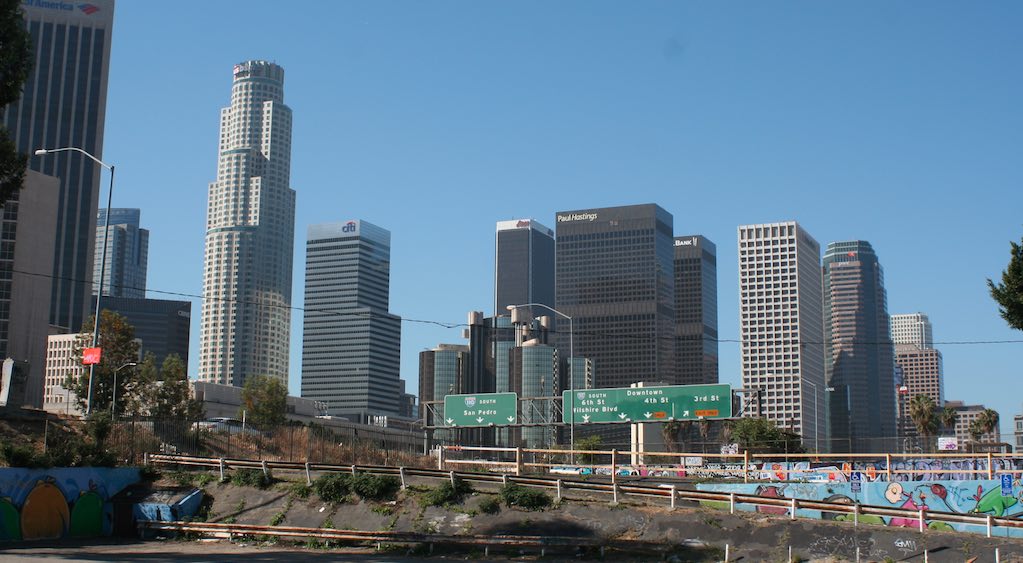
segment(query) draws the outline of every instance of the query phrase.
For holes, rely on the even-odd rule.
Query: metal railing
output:
[[[448,466],[482,468],[492,471],[513,473],[519,475],[532,471],[547,473],[579,470],[584,473],[611,475],[628,472],[638,467],[653,467],[660,471],[700,477],[741,477],[745,482],[756,481],[764,472],[780,476],[778,480],[788,480],[793,475],[819,472],[847,474],[853,471],[871,473],[871,480],[893,481],[905,477],[911,479],[952,473],[969,478],[995,479],[997,474],[1011,474],[1016,477],[1023,477],[1023,457],[1011,454],[986,453],[982,454],[948,453],[920,454],[757,454],[746,451],[734,454],[679,453],[622,451],[509,448],[474,446],[443,446],[438,449],[438,469]],[[940,464],[947,459],[949,467],[931,468],[935,461]],[[716,460],[718,467],[707,464],[705,460]],[[792,467],[804,462],[807,467]]]
[[[304,472],[308,484],[312,482],[311,472],[362,472],[374,474],[399,476],[403,490],[407,485],[407,478],[412,476],[453,481],[459,479],[468,482],[507,484],[511,483],[554,490],[558,499],[562,499],[566,491],[592,492],[610,494],[612,502],[618,503],[621,496],[629,496],[641,499],[667,499],[671,508],[676,508],[678,501],[727,503],[733,515],[738,504],[758,507],[778,507],[788,509],[790,518],[795,520],[799,509],[817,510],[827,513],[852,516],[853,526],[858,526],[861,516],[881,516],[919,520],[919,532],[924,533],[927,528],[927,521],[974,525],[985,528],[987,537],[993,537],[993,530],[998,527],[1023,529],[1023,520],[986,514],[971,515],[922,509],[916,510],[793,498],[775,498],[744,494],[689,490],[680,488],[675,484],[668,486],[618,483],[614,478],[608,483],[550,477],[448,471],[417,468],[353,465],[339,465],[214,458],[154,454],[146,456],[150,464],[219,468],[222,480],[228,469],[257,468],[267,472],[272,470]]]

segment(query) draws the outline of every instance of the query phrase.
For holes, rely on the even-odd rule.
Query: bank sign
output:
[[[577,390],[563,392],[563,422],[567,424],[589,423],[640,422],[664,422],[672,420],[692,420],[730,418],[732,414],[731,390],[728,384],[697,385]]]

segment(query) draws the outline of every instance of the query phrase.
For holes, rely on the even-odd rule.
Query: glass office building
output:
[[[559,212],[556,215],[556,308],[574,319],[574,355],[592,360],[595,373],[593,387],[626,387],[635,382],[659,379],[676,384],[673,240],[673,219],[670,213],[653,204]],[[567,333],[562,322],[557,335],[558,348],[569,350]]]
[[[419,352],[419,397],[420,419],[426,427],[435,426],[445,426],[443,400],[446,395],[462,393],[462,382],[469,358],[469,347],[464,345],[440,344],[435,349]],[[433,430],[433,439],[439,442],[448,442],[454,439],[456,431],[444,429]]]
[[[714,384],[718,382],[718,337],[716,245],[705,237],[698,235],[677,237],[674,240],[675,311],[676,317],[676,381],[681,384]]]
[[[103,142],[114,4],[113,0],[91,0],[87,3],[49,2],[21,2],[20,7],[32,39],[33,66],[24,85],[21,98],[4,109],[0,116],[18,151],[31,155],[38,149],[76,147],[103,159]],[[95,222],[100,192],[101,167],[87,156],[71,151],[29,157],[28,165],[30,169],[59,179],[56,232],[53,256],[51,296],[48,303],[50,324],[73,331],[80,330],[89,310],[93,269],[93,245],[95,238]],[[16,195],[4,209],[5,222],[16,221],[18,208]],[[10,270],[0,265],[0,286],[10,284]],[[8,317],[4,302],[0,300],[0,320]],[[0,287],[0,294],[8,294]]]
[[[893,447],[896,434],[896,406],[893,347],[890,335],[883,270],[870,243],[865,241],[829,242],[823,258],[824,334],[826,382],[829,401],[829,419],[832,451],[874,452]]]
[[[308,228],[303,332],[301,397],[325,402],[329,415],[342,416],[361,423],[373,415],[395,415],[399,413],[401,319],[389,312],[390,232],[366,221],[353,220],[348,222],[313,225]]]
[[[495,258],[495,316],[507,314],[507,306],[535,303],[554,306],[555,296],[555,247],[554,232],[533,219],[497,222]],[[536,308],[535,314],[549,314],[542,308]]]
[[[100,278],[104,241],[107,245],[103,286],[103,296],[144,299],[146,291],[147,275],[149,231],[140,227],[141,210],[136,208],[115,208],[110,210],[109,226],[104,233],[103,225],[107,225],[107,208],[98,210],[93,281],[93,295],[97,292]]]

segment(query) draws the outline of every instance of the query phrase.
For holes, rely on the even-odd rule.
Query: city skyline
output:
[[[392,230],[392,310],[404,317],[402,373],[414,389],[418,350],[441,342],[457,342],[465,310],[485,309],[493,300],[492,277],[478,275],[493,258],[493,222],[529,216],[549,225],[556,210],[656,202],[675,216],[675,232],[699,232],[720,243],[718,282],[721,381],[738,385],[737,258],[729,243],[737,225],[795,218],[821,242],[867,238],[885,259],[890,311],[927,311],[936,327],[935,342],[944,352],[948,396],[997,408],[1005,421],[1020,408],[997,391],[1013,381],[1020,344],[1020,335],[1004,325],[983,281],[998,277],[1008,260],[1008,241],[1019,239],[1020,222],[1008,205],[1021,178],[1013,156],[1020,151],[1021,118],[1006,93],[1020,90],[1020,80],[1000,66],[1020,56],[1020,8],[1004,3],[973,11],[945,3],[923,14],[909,6],[887,6],[893,18],[866,18],[868,11],[833,5],[787,16],[758,5],[738,14],[718,6],[656,6],[637,11],[606,5],[491,7],[468,13],[444,5],[393,13],[373,5],[323,6],[323,21],[338,21],[340,26],[299,25],[301,13],[282,9],[274,26],[226,6],[202,5],[203,17],[122,2],[113,45],[105,159],[119,165],[114,206],[161,210],[152,223],[150,289],[193,296],[200,294],[201,258],[181,249],[196,248],[213,152],[211,126],[222,99],[224,66],[258,56],[278,60],[289,70],[289,105],[296,108],[294,185],[301,187],[295,223],[299,228],[328,220],[340,208]],[[160,51],[184,25],[199,39],[173,54]],[[302,28],[304,40],[340,47],[339,59],[305,47],[284,24]],[[189,87],[163,94],[168,69],[178,69]],[[169,133],[138,142],[138,122]],[[826,193],[855,192],[835,214]],[[970,42],[958,41],[964,25],[985,29]],[[153,92],[168,110],[152,113],[154,99],[137,97],[139,91]],[[293,375],[299,341],[293,328],[291,344]],[[300,278],[296,278],[293,304],[302,299]],[[861,41],[864,26],[874,35],[870,45]],[[162,73],[135,72],[141,68],[162,68]],[[227,31],[216,22],[237,21]],[[322,72],[336,62],[341,72]],[[522,46],[525,31],[535,40]]]

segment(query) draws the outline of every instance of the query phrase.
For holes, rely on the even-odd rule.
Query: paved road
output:
[[[288,546],[261,546],[234,544],[224,541],[127,541],[116,541],[60,542],[56,545],[30,544],[0,544],[0,561],[70,563],[117,562],[170,563],[197,562],[221,563],[243,561],[251,563],[316,562],[338,561],[368,563],[413,562],[429,560],[421,558],[407,556],[404,551],[387,553],[368,548],[351,548],[326,550],[306,549]],[[431,557],[429,561],[445,560],[445,557]]]

